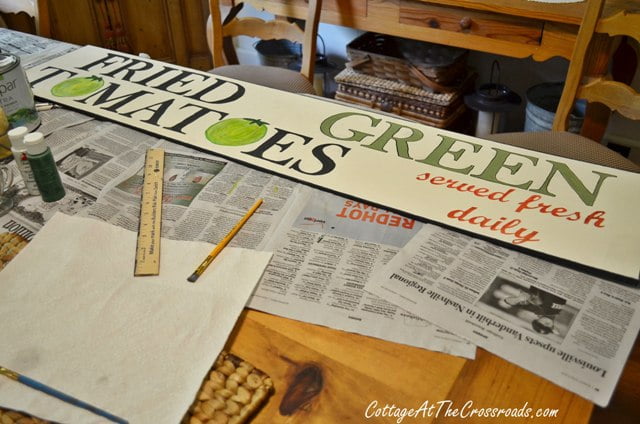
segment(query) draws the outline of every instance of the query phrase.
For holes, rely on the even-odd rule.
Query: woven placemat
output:
[[[21,413],[17,411],[9,410],[0,408],[0,423],[5,424],[51,424],[51,422],[43,420]]]
[[[29,242],[22,236],[18,234],[7,232],[3,232],[5,233],[0,233],[0,269],[1,271]],[[0,423],[4,424],[1,420]]]
[[[266,401],[273,391],[273,384],[271,379],[268,375],[251,364],[232,354],[223,351],[218,357],[216,361],[205,378],[194,402],[181,422],[183,424],[239,424],[246,423]],[[0,408],[0,424],[53,424],[49,421],[39,419],[17,411]]]
[[[230,353],[222,352],[217,359],[208,376],[204,380],[196,399],[182,421],[182,424],[238,424],[245,423],[266,401],[273,391],[273,383],[269,376],[249,363]]]

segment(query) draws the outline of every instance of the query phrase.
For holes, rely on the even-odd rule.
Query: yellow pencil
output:
[[[211,252],[187,280],[190,282],[195,282],[202,274],[216,257],[233,238],[263,202],[263,199],[258,199],[243,217]]]

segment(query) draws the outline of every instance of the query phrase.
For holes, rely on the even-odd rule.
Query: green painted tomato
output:
[[[243,118],[230,118],[218,122],[210,126],[205,132],[206,139],[215,144],[227,146],[240,146],[250,144],[258,141],[264,137],[267,131],[268,124],[259,119]]]
[[[90,77],[77,77],[66,80],[55,85],[51,90],[51,94],[57,97],[74,97],[89,94],[99,89],[105,84],[102,77],[92,76]]]

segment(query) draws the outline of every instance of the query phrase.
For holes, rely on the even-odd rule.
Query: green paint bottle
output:
[[[50,148],[46,145],[43,134],[39,132],[34,132],[24,136],[24,144],[27,150],[27,158],[32,169],[35,181],[44,202],[53,202],[62,199],[65,195],[65,190],[63,185]]]

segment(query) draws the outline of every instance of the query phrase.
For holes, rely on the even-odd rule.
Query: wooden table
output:
[[[376,401],[379,408],[394,404],[400,408],[419,408],[426,400],[430,404],[450,400],[453,408],[461,408],[470,400],[475,408],[521,408],[526,404],[535,409],[558,409],[557,418],[534,418],[526,422],[588,423],[593,409],[592,403],[482,349],[478,349],[476,360],[470,360],[295,321],[246,309],[227,344],[227,349],[249,361],[269,374],[274,382],[276,392],[252,422],[256,424],[299,423],[396,423],[395,417],[365,417],[365,411],[374,412],[371,402]],[[640,344],[637,343],[611,407],[604,410],[596,408],[593,423],[609,423],[640,422],[640,410],[636,407],[640,395],[636,384],[640,371]],[[431,417],[405,418],[403,423],[478,422],[500,422],[487,419],[460,419],[445,417],[444,406],[439,416],[435,417],[435,408]]]
[[[461,408],[469,401],[476,408],[521,408],[526,404],[531,408],[558,409],[557,418],[541,418],[526,421],[547,423],[558,422],[571,424],[588,422],[594,410],[592,403],[482,349],[478,349],[476,360],[471,360],[296,321],[251,310],[245,310],[228,341],[226,349],[250,362],[270,375],[274,381],[275,393],[253,420],[255,424],[301,423],[314,424],[377,422],[396,423],[396,418],[379,416],[366,419],[365,412],[375,412],[373,401],[381,408],[388,404],[403,408],[419,408],[426,400],[431,405],[451,400],[451,408]],[[640,375],[640,343],[636,344],[610,407],[603,410],[595,408],[593,423],[640,423],[640,391],[637,382]],[[486,419],[460,419],[444,417],[444,409],[438,417],[405,418],[402,423],[437,423],[445,421],[478,422],[498,422]]]

